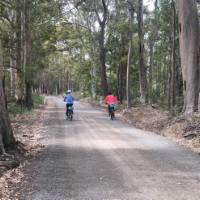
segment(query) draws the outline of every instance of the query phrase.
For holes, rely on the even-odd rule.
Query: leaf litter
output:
[[[20,166],[16,168],[9,170],[2,169],[3,171],[0,176],[0,200],[17,200],[17,194],[13,195],[13,191],[15,190],[15,186],[21,182],[24,176],[23,171],[24,167],[30,164],[31,159],[33,159],[44,147],[41,142],[47,132],[47,128],[44,122],[46,114],[43,108],[39,110],[35,110],[27,114],[27,113],[14,116],[11,116],[11,120],[14,133],[16,140],[18,144],[18,149],[14,154],[17,159],[20,160]]]
[[[172,118],[169,113],[170,112],[160,110],[159,108],[153,108],[150,106],[139,106],[129,109],[124,109],[119,111],[119,115],[121,119],[133,125],[138,128],[148,131],[150,131],[169,138],[174,141],[178,142],[179,144],[184,146],[199,154],[200,154],[200,116],[198,115],[186,116],[181,115],[177,117]]]

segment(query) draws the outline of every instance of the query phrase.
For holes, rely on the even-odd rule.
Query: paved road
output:
[[[106,113],[100,110],[96,110],[87,104],[80,103],[76,103],[75,110],[75,120],[71,122],[65,120],[63,111],[65,106],[62,102],[62,100],[55,97],[49,97],[48,101],[46,125],[48,125],[48,135],[44,141],[47,146],[43,152],[33,162],[30,167],[26,169],[24,182],[20,187],[21,199],[32,200],[136,200],[200,200],[200,157],[181,147],[163,137],[137,129],[117,120],[115,121],[110,121]]]

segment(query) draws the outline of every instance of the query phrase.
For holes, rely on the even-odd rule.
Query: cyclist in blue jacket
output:
[[[71,93],[71,90],[67,90],[67,92],[65,96],[64,97],[64,102],[66,102],[66,114],[68,117],[68,108],[73,106],[74,100],[74,98]]]

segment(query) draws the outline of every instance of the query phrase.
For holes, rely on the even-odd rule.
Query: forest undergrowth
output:
[[[46,132],[46,127],[44,126],[45,114],[44,109],[40,108],[30,112],[26,111],[25,112],[16,114],[16,113],[10,115],[12,125],[17,143],[17,149],[13,152],[9,152],[14,155],[15,159],[19,161],[19,166],[12,169],[9,169],[5,167],[0,167],[0,200],[6,200],[11,199],[11,195],[13,191],[15,185],[20,182],[23,177],[23,167],[29,165],[31,160],[42,150],[44,146],[40,142],[44,136]],[[9,160],[9,158],[0,156],[0,160],[4,161]]]
[[[138,106],[132,108],[128,110],[120,110],[118,111],[122,117],[122,119],[138,128],[148,131],[154,132],[155,133],[166,137],[171,139],[188,148],[200,154],[200,116],[198,115],[187,116],[181,115],[177,117],[173,117],[166,111],[164,111],[158,108],[152,108],[152,106]]]

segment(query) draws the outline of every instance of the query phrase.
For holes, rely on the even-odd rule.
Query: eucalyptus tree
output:
[[[112,2],[107,0],[95,1],[97,0],[93,1],[89,0],[89,1],[75,1],[70,2],[76,7],[77,3],[80,2],[79,5],[78,9],[71,14],[75,16],[76,16],[76,20],[75,24],[79,26],[80,27],[85,28],[89,31],[91,40],[91,49],[93,49],[96,53],[96,47],[98,47],[98,51],[99,57],[98,59],[99,69],[96,70],[99,71],[100,75],[102,94],[106,96],[108,89],[107,77],[106,58],[107,53],[106,44],[106,39],[107,29],[109,17],[109,6]],[[97,45],[96,46],[96,41],[98,41]]]
[[[127,107],[130,107],[130,69],[132,57],[133,47],[133,31],[134,15],[134,10],[135,12],[134,4],[133,0],[128,0],[127,3],[129,15],[129,27],[128,31],[129,45],[128,55],[127,66],[127,71],[126,88],[127,105]]]
[[[115,1],[113,8],[110,12],[109,22],[107,30],[107,35],[108,35],[106,44],[107,54],[107,64],[109,67],[110,72],[112,72],[112,77],[109,77],[108,82],[110,88],[117,96],[120,102],[123,103],[126,99],[126,84],[127,66],[128,44],[128,34],[129,26],[127,18],[128,18],[127,13],[127,3],[128,2],[119,0],[120,1]]]
[[[16,62],[16,71],[17,69],[16,78],[16,97],[17,101],[22,102],[23,99],[24,101],[24,87],[25,87],[24,83],[24,79],[23,60],[23,32],[22,28],[23,20],[22,18],[23,14],[23,3],[25,3],[21,0],[13,2],[15,3],[15,8],[14,12],[16,13],[16,18],[15,25],[16,29],[14,30],[16,35],[16,46],[15,50]]]
[[[143,0],[138,0],[138,10],[137,14],[138,22],[138,27],[139,45],[139,69],[140,87],[140,99],[141,103],[146,103],[147,101],[147,81],[146,70],[144,56],[144,32],[143,19],[143,15],[144,9]]]
[[[4,153],[5,153],[4,146],[7,150],[7,148],[11,148],[15,147],[15,140],[13,134],[12,129],[9,118],[7,108],[6,110],[5,95],[3,87],[3,78],[4,74],[3,59],[3,51],[2,46],[1,39],[0,37],[0,148],[1,154]],[[1,37],[1,34],[0,36]]]
[[[11,43],[9,40],[11,36],[11,28],[13,28],[13,22],[12,22],[8,12],[10,8],[11,10],[13,6],[13,5],[11,1],[1,1],[0,6],[0,147],[1,153],[5,153],[4,146],[7,150],[9,148],[14,148],[15,146],[15,138],[14,138],[12,129],[7,109],[6,108],[6,100],[5,95],[6,97],[5,88],[5,72],[6,68],[5,67],[7,59],[5,56],[9,51],[6,49],[10,48],[8,47]]]
[[[25,94],[26,105],[30,110],[33,105],[32,96],[32,89],[34,85],[34,78],[37,77],[32,74],[36,74],[40,71],[40,67],[44,66],[43,60],[45,60],[45,56],[54,49],[52,47],[55,42],[52,38],[54,34],[56,28],[56,24],[58,20],[57,17],[61,15],[59,1],[53,1],[55,0],[47,1],[43,1],[41,2],[36,0],[34,1],[26,0],[24,3],[24,20],[23,24],[24,28],[23,49],[22,47],[23,53],[23,65],[25,80],[25,89],[26,87]]]
[[[177,108],[182,106],[182,80],[181,76],[179,59],[178,38],[178,20],[177,15],[175,11],[175,6],[174,1],[160,0],[159,4],[155,4],[155,9],[151,12],[146,12],[145,15],[144,25],[144,29],[146,33],[144,42],[145,42],[147,53],[149,53],[144,56],[147,61],[147,67],[148,89],[148,98],[150,103],[159,103],[163,106],[167,107],[173,113]]]
[[[177,46],[177,29],[178,31],[177,24],[177,17],[175,4],[174,0],[171,0],[171,14],[172,12],[171,21],[171,27],[172,31],[171,38],[171,67],[169,71],[170,71],[169,84],[168,101],[169,109],[173,115],[175,113],[174,109],[176,102],[176,84],[177,86],[176,73],[177,63],[176,61],[178,56],[176,52]]]
[[[100,53],[99,57],[101,65],[101,86],[103,90],[103,94],[106,95],[108,91],[107,77],[106,74],[106,64],[105,66],[106,61],[106,57],[105,40],[105,34],[106,24],[108,20],[109,11],[108,8],[108,1],[104,0],[101,0],[101,4],[96,6],[95,7],[95,13],[97,17],[98,22],[100,27],[99,36],[98,41],[99,39],[99,49]]]
[[[184,91],[184,108],[183,110],[185,114],[190,114],[194,112],[198,111],[199,88],[199,78],[200,72],[199,57],[199,33],[199,22],[197,12],[197,1],[195,0],[187,1],[189,0],[177,0],[178,5],[179,27],[180,44],[180,48],[181,62],[183,79]]]

